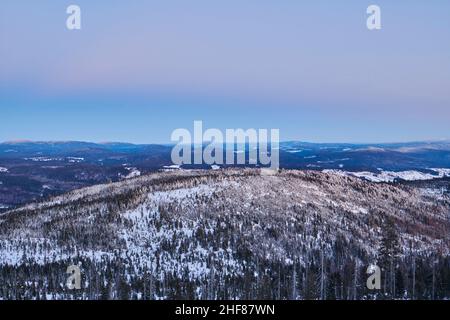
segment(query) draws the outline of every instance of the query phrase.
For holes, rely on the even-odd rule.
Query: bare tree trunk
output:
[[[153,288],[154,290],[153,285],[154,287],[153,282],[153,276],[154,275],[150,274],[149,283],[149,300],[153,300],[154,297]]]
[[[321,270],[320,287],[320,299],[323,300],[324,300],[324,258],[323,251],[321,251]]]
[[[215,272],[214,267],[211,263],[210,273],[209,286],[208,294],[208,298],[209,300],[213,300],[215,299],[214,292],[214,274]]]
[[[413,273],[412,277],[413,275],[412,284],[412,298],[414,301],[415,297],[415,293],[416,277],[415,279],[416,275],[416,263],[415,254],[413,257]]]
[[[147,300],[146,297],[147,297],[146,294],[146,287],[147,277],[147,273],[148,272],[144,271],[143,278],[143,291],[142,300]]]
[[[295,260],[294,259],[293,267],[292,284],[292,300],[296,300],[297,299],[296,284],[296,266]]]
[[[358,266],[358,262],[356,259],[355,264],[354,278],[353,293],[353,300],[356,300],[357,298],[357,278]]]
[[[434,300],[435,298],[435,263],[433,260],[432,265],[432,292],[431,299]]]
[[[391,297],[394,298],[395,296],[395,290],[393,278],[394,278],[393,263],[393,258],[391,255],[390,264],[390,285]]]
[[[278,282],[277,299],[280,300],[281,300],[281,262],[279,263],[278,274]]]

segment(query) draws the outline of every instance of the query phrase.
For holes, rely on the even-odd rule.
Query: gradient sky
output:
[[[450,0],[398,0],[394,1],[334,0],[327,1],[271,0],[228,0],[224,1],[176,0],[159,1],[79,0],[66,1],[44,0],[2,0],[0,4],[0,141],[21,139],[46,140],[124,141],[139,143],[169,143],[172,130],[179,128],[192,128],[194,120],[203,120],[205,128],[279,128],[282,140],[297,140],[317,142],[383,142],[450,138]],[[366,27],[366,7],[375,3],[382,8],[382,31],[369,31]],[[82,8],[82,31],[66,30],[66,7],[75,3]]]

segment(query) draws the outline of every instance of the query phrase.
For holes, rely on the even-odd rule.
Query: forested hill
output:
[[[450,200],[447,195],[429,189],[398,184],[374,183],[329,172],[284,170],[274,175],[265,175],[256,169],[210,171],[177,171],[156,173],[118,182],[73,191],[45,202],[33,204],[0,215],[0,298],[53,299],[58,298],[121,299],[253,299],[258,298],[293,299],[436,298],[450,298]],[[382,290],[370,292],[366,287],[368,264],[378,264],[382,269]],[[73,291],[66,287],[67,267],[73,264],[79,265],[82,271],[82,289]]]

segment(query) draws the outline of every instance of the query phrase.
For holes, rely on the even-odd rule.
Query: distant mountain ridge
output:
[[[118,181],[137,175],[163,170],[174,169],[171,157],[172,145],[154,144],[137,144],[117,142],[98,143],[78,141],[61,141],[39,142],[21,141],[0,144],[0,211],[30,202],[76,189],[101,183]],[[398,177],[441,177],[435,172],[446,172],[450,167],[450,140],[379,144],[323,143],[314,143],[291,141],[280,143],[280,168],[285,169],[316,170],[316,171],[337,170],[344,172],[357,172],[359,176],[378,181],[391,181]],[[183,165],[179,169],[213,169],[208,165]],[[245,146],[247,161],[249,158],[249,145]],[[256,167],[248,163],[236,167]],[[221,165],[213,168],[225,168],[231,166]],[[399,173],[395,172],[411,172],[411,174]]]
[[[284,168],[299,169],[305,168],[314,169],[336,169],[345,167],[351,170],[374,170],[381,167],[387,170],[401,170],[424,169],[431,167],[445,168],[450,167],[450,140],[398,143],[359,144],[345,143],[313,143],[296,141],[280,142],[280,166]],[[173,145],[167,144],[137,144],[118,142],[97,143],[78,141],[61,141],[39,142],[24,141],[16,143],[0,143],[0,160],[20,157],[47,156],[69,156],[78,155],[83,156],[88,162],[92,157],[95,162],[102,156],[123,156],[130,158],[137,156],[146,156],[150,155],[154,158],[169,157]],[[164,165],[171,165],[167,161]]]

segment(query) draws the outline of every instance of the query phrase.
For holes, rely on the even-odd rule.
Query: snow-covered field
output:
[[[430,168],[431,173],[427,173],[414,170],[394,172],[395,171],[384,171],[380,169],[377,173],[368,171],[356,172],[347,171],[331,169],[323,170],[323,172],[330,173],[334,173],[339,175],[348,176],[353,176],[365,179],[372,182],[393,182],[399,179],[401,180],[408,181],[429,180],[447,177],[450,177],[450,169],[444,168]]]
[[[141,175],[141,171],[136,168],[132,167],[126,167],[125,169],[129,171],[129,172],[125,178],[128,179],[134,178],[139,176]]]
[[[66,161],[70,163],[79,163],[84,161],[84,158],[82,157],[71,157],[73,156],[65,157],[53,157],[39,156],[41,157],[36,157],[24,158],[24,160],[36,162],[41,162]]]

